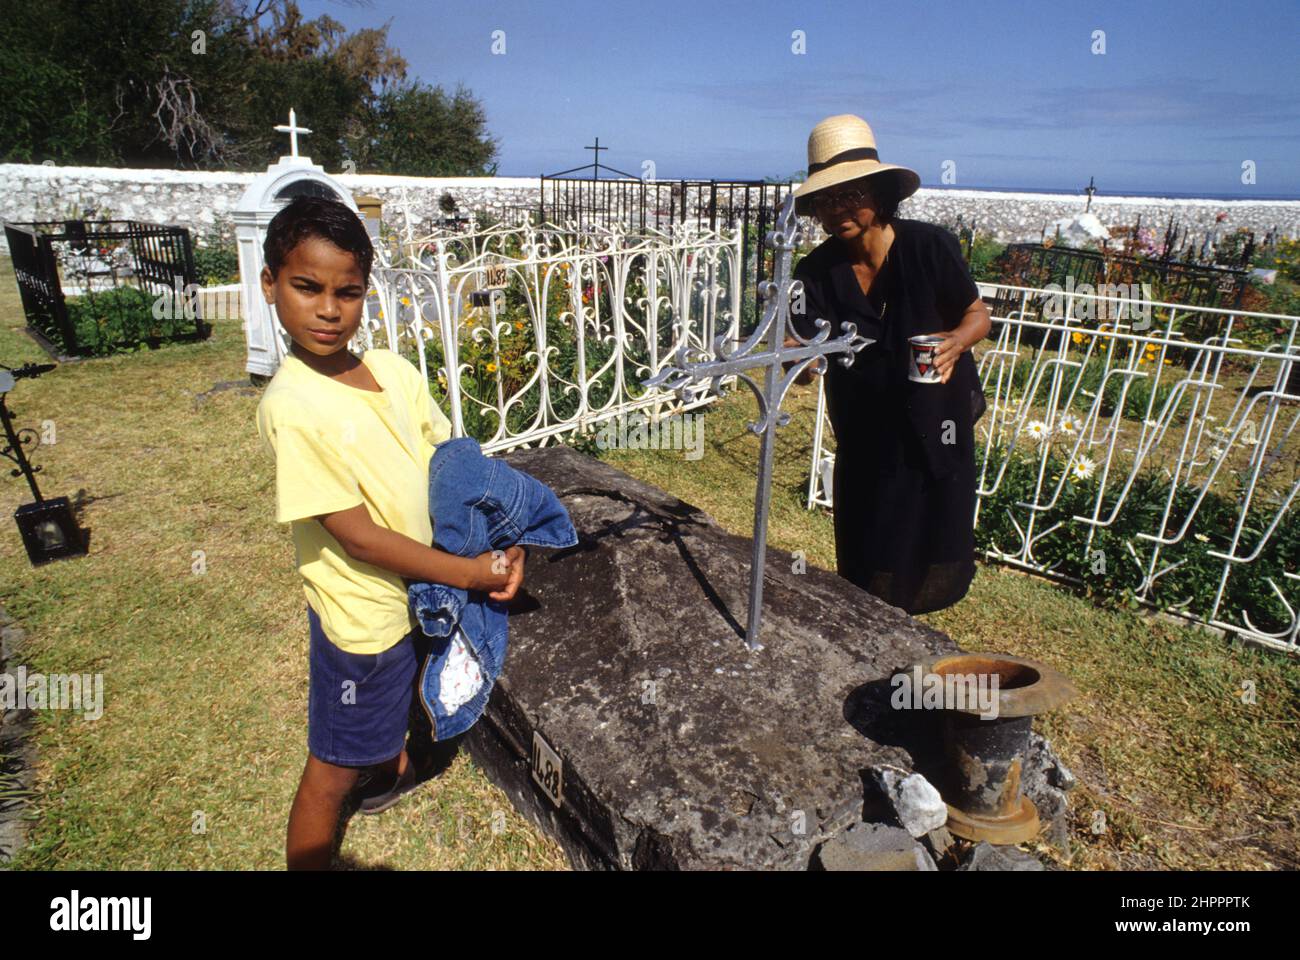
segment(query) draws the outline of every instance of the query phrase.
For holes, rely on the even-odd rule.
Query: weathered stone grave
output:
[[[890,674],[927,655],[957,650],[951,640],[826,571],[809,566],[800,574],[790,553],[768,551],[763,649],[751,652],[744,641],[751,540],[727,533],[702,511],[606,465],[563,447],[515,451],[504,459],[550,485],[564,502],[581,536],[577,548],[534,552],[524,590],[512,611],[508,660],[485,716],[467,737],[473,759],[530,819],[556,837],[578,868],[807,869],[819,844],[856,822],[874,819],[870,769],[880,765],[925,770],[939,744],[928,715],[889,709]]]

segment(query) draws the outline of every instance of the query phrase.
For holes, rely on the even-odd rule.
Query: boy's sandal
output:
[[[419,786],[421,782],[415,762],[409,762],[403,774],[394,778],[381,777],[378,783],[374,777],[358,785],[358,794],[360,798],[358,812],[365,814],[375,814],[385,811],[397,803],[403,795]]]

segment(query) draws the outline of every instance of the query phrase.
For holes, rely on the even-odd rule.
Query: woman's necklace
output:
[[[888,304],[887,298],[882,297],[880,312],[880,320],[883,325],[884,319]],[[877,274],[877,280],[884,271],[889,261],[889,255],[890,251],[887,251],[885,257]],[[874,287],[875,281],[872,282]]]

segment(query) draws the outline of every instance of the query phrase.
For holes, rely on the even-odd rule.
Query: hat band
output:
[[[878,153],[875,147],[862,147],[847,150],[835,155],[826,161],[810,164],[807,170],[809,176],[829,167],[840,163],[861,160],[879,160]]]

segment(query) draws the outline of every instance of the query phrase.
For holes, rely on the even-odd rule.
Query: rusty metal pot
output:
[[[1077,695],[1077,691],[1065,676],[1038,661],[1008,655],[963,653],[928,657],[919,664],[922,673],[945,677],[975,677],[990,685],[997,678],[996,716],[986,718],[975,705],[944,709],[944,746],[949,765],[949,781],[943,794],[949,809],[948,831],[967,840],[1004,844],[1022,843],[1036,836],[1041,826],[1034,803],[1021,792],[1021,776],[1033,717],[1058,707]]]

